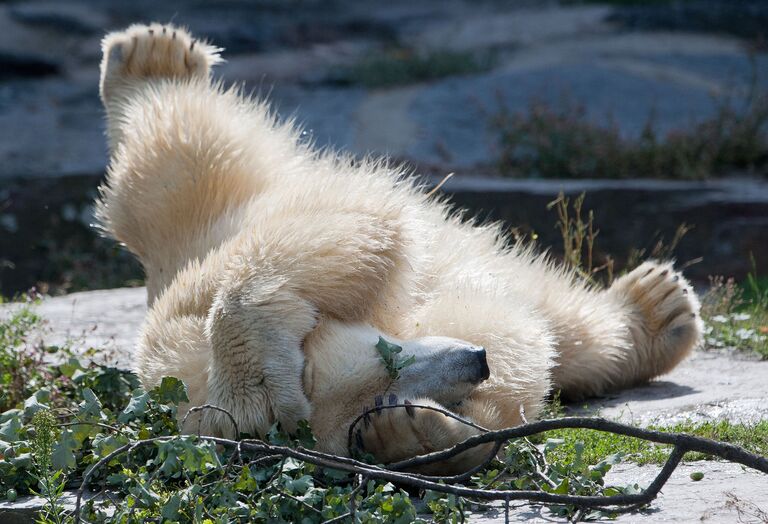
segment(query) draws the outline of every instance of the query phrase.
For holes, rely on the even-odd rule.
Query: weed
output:
[[[38,326],[41,320],[33,311],[27,303],[14,308],[7,319],[0,323],[0,348],[4,348],[0,353],[0,401],[0,412],[14,407],[25,399],[37,389],[45,387],[48,382],[49,377],[44,373],[39,372],[45,353],[39,343],[31,338],[34,328]]]
[[[592,210],[588,211],[586,221],[582,216],[582,208],[585,197],[584,192],[572,200],[560,192],[557,198],[548,204],[547,210],[556,209],[558,216],[557,228],[559,229],[563,243],[564,261],[572,268],[589,281],[593,283],[596,273],[605,270],[607,275],[607,282],[610,283],[613,279],[614,262],[611,258],[607,257],[605,263],[599,267],[594,267],[594,255],[595,241],[599,232],[594,225],[594,214]]]
[[[37,520],[38,524],[63,524],[66,520],[66,513],[60,501],[66,482],[66,478],[62,470],[54,467],[53,452],[62,448],[57,444],[60,434],[56,419],[49,409],[41,409],[32,416],[31,423],[34,433],[30,443],[31,452],[35,467],[35,474],[38,484],[39,491],[32,491],[46,501]]]
[[[711,278],[709,291],[702,297],[702,317],[705,321],[706,346],[713,348],[735,348],[742,351],[753,352],[764,358],[768,358],[768,281],[758,277],[756,264],[753,258],[752,270],[748,275],[746,283],[742,286],[737,286],[734,280],[721,277]]]
[[[713,117],[689,128],[672,131],[662,138],[656,131],[652,114],[639,138],[623,138],[615,124],[598,125],[587,118],[584,106],[567,99],[557,109],[539,102],[533,102],[527,112],[511,113],[504,106],[490,124],[499,134],[501,154],[498,164],[499,171],[506,176],[532,176],[544,178],[643,178],[698,179],[727,175],[736,170],[763,172],[768,164],[768,93],[754,89],[744,109],[729,99],[722,101]]]
[[[626,268],[631,269],[640,265],[645,259],[666,260],[673,260],[676,249],[682,239],[694,227],[682,222],[678,227],[671,240],[667,243],[663,237],[658,237],[650,250],[635,248],[631,248],[626,263]],[[687,263],[689,265],[698,261],[698,259]]]

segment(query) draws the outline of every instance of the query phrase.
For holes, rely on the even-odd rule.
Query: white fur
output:
[[[101,91],[107,114],[112,161],[97,209],[103,229],[138,256],[146,270],[150,308],[137,352],[135,368],[147,387],[169,374],[186,381],[192,404],[214,403],[231,411],[243,432],[264,432],[276,419],[291,430],[302,417],[310,419],[321,449],[346,454],[346,426],[377,395],[394,389],[374,347],[380,334],[418,355],[426,348],[420,337],[442,334],[486,348],[492,376],[472,390],[456,411],[490,429],[519,424],[521,407],[529,418],[535,417],[554,386],[574,398],[639,383],[672,369],[701,338],[697,299],[686,282],[667,265],[648,262],[605,291],[590,289],[569,271],[524,248],[510,245],[498,226],[466,223],[437,198],[429,198],[398,168],[376,159],[357,160],[302,144],[292,123],[277,121],[266,105],[209,81],[210,66],[219,61],[218,50],[171,26],[136,26],[104,38]],[[389,459],[448,446],[474,432],[434,412],[391,410],[361,434],[365,447]],[[231,435],[229,420],[212,411],[190,420],[188,429]],[[467,465],[475,456],[445,469]]]

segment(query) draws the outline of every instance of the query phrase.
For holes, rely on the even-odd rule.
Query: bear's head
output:
[[[312,405],[312,429],[334,452],[343,453],[346,448],[347,429],[351,422],[367,408],[373,407],[375,397],[396,395],[400,402],[407,400],[429,399],[449,409],[453,409],[469,396],[478,385],[489,377],[490,371],[487,364],[485,350],[468,342],[448,337],[426,337],[404,341],[389,336],[382,342],[378,331],[367,325],[345,323],[324,319],[305,341],[304,348],[306,361],[304,373],[305,392]],[[387,343],[403,349],[394,355],[396,365],[386,363]],[[397,371],[396,378],[393,368],[404,361],[409,363]]]

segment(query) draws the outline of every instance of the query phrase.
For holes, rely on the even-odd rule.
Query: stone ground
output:
[[[751,423],[768,417],[768,361],[757,361],[736,353],[699,351],[671,373],[647,385],[589,402],[587,406],[574,410],[598,411],[603,416],[637,424],[671,424],[688,419],[698,421],[727,419],[733,422]],[[620,516],[619,522],[768,522],[768,502],[768,476],[731,463],[710,461],[686,462],[676,471],[660,496],[646,513]],[[106,291],[83,292],[44,300],[37,310],[48,322],[45,341],[51,344],[70,343],[79,348],[103,347],[110,363],[128,367],[131,362],[131,351],[146,308],[144,288],[126,288]],[[607,479],[620,485],[637,482],[647,486],[659,467],[623,464],[614,468]],[[560,521],[541,508],[522,505],[511,512],[511,521],[547,522]],[[502,511],[493,510],[487,513],[473,515],[472,522],[504,522]],[[704,480],[693,482],[689,476],[693,471],[704,472]],[[10,505],[0,502],[0,518]],[[27,507],[36,505],[35,500],[25,502]]]
[[[269,93],[283,116],[295,116],[315,141],[361,154],[375,151],[406,159],[437,172],[491,169],[497,155],[495,133],[489,129],[489,118],[503,106],[513,111],[525,110],[533,99],[557,104],[565,97],[584,105],[587,115],[598,121],[613,120],[624,135],[638,135],[652,113],[660,132],[687,126],[714,113],[720,96],[745,94],[753,78],[758,85],[768,85],[768,54],[753,51],[763,29],[747,30],[768,20],[768,10],[760,2],[745,0],[735,2],[708,0],[703,7],[659,6],[638,12],[606,5],[524,1],[396,0],[368,5],[350,0],[305,3],[228,1],[225,5],[210,2],[65,0],[43,1],[20,0],[0,3],[0,177],[47,177],[102,173],[106,159],[101,110],[97,95],[99,42],[105,31],[120,28],[134,22],[173,21],[227,49],[220,73],[228,82],[245,82],[246,89]],[[383,56],[393,48],[424,54],[451,51],[470,57],[493,56],[491,68],[480,72],[403,85],[368,88],[345,79],[343,70],[373,56]],[[719,13],[723,23],[700,23],[711,13]]]

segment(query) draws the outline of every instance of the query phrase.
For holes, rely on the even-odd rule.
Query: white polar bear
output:
[[[266,105],[210,80],[210,67],[220,61],[219,50],[172,26],[136,25],[105,37],[100,90],[107,114],[111,162],[98,206],[98,216],[105,231],[137,255],[146,270],[149,307],[134,365],[146,387],[169,375],[185,380],[192,404],[214,403],[232,413],[242,432],[263,433],[277,420],[290,431],[302,419],[309,419],[321,450],[347,454],[346,434],[350,421],[375,402],[403,400],[446,407],[488,429],[520,424],[522,412],[534,419],[554,387],[568,397],[581,397],[640,383],[671,370],[700,340],[702,329],[698,302],[688,283],[666,263],[647,262],[604,290],[592,289],[568,270],[521,246],[512,246],[497,225],[479,225],[464,221],[438,198],[430,197],[398,168],[376,159],[358,160],[305,145],[291,122],[279,122]],[[479,431],[436,412],[420,409],[389,409],[365,422],[356,442],[384,462],[445,448]],[[393,382],[375,347],[380,336],[403,346],[417,360]],[[190,417],[185,430],[230,436],[234,430],[226,417],[210,409]],[[479,449],[438,467],[444,472],[465,468],[482,456]]]

